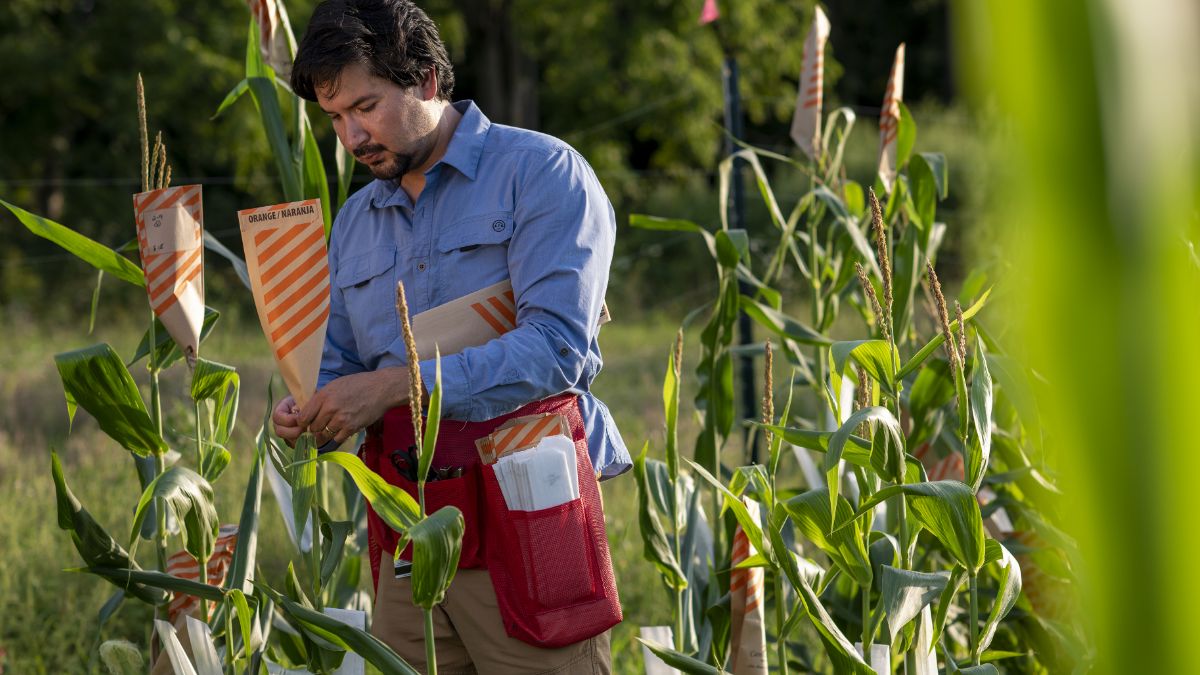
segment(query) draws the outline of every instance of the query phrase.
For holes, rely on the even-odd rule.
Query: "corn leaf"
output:
[[[832,340],[795,319],[747,296],[741,296],[741,307],[747,314],[759,324],[782,338],[790,339],[803,344],[827,346],[833,343]]]
[[[901,367],[897,375],[897,380],[901,380],[913,372],[939,347],[944,343],[945,339],[939,330],[908,362]],[[987,302],[990,296],[991,290],[989,287],[973,305],[963,311],[963,317],[964,321],[975,316]],[[958,325],[957,318],[949,323],[952,331],[957,331]]]
[[[59,528],[69,532],[76,549],[87,566],[140,569],[123,547],[100,526],[74,495],[66,482],[58,455],[51,451],[51,466],[56,495],[57,520]],[[158,604],[166,598],[162,592],[139,583],[128,585],[116,584],[125,592],[149,604]]]
[[[970,393],[970,403],[976,436],[973,442],[967,443],[966,464],[966,482],[977,492],[984,478],[990,460],[992,435],[991,431],[993,402],[993,389],[987,361],[983,347],[982,340],[977,337],[976,366],[973,374]]]
[[[426,416],[420,456],[418,462],[418,478],[422,483],[426,481],[435,452],[441,417],[441,402],[442,396],[440,351],[436,351],[435,362],[435,385],[430,395]]]
[[[455,576],[460,555],[465,524],[461,511],[454,506],[446,506],[427,516],[409,530],[413,548],[413,572],[411,588],[414,604],[428,610],[443,601],[445,593]]]
[[[159,619],[154,619],[155,630],[160,642],[168,656],[175,675],[198,675],[195,670],[176,634],[176,629],[169,622]]]
[[[684,458],[694,471],[717,490],[724,497],[723,508],[732,510],[736,520],[745,532],[750,543],[767,558],[773,568],[778,568],[779,564],[774,551],[768,541],[764,540],[761,526],[757,520],[752,516],[740,497],[731,491],[703,467],[689,459]]]
[[[835,370],[844,376],[851,360],[866,371],[868,376],[884,385],[888,391],[895,391],[895,382],[892,377],[893,368],[898,367],[900,359],[898,351],[893,347],[889,350],[888,342],[881,340],[836,341],[830,348]]]
[[[211,557],[219,528],[212,487],[204,477],[189,468],[176,465],[159,475],[143,492],[137,506],[130,536],[131,547],[135,547],[137,536],[149,505],[155,499],[163,499],[182,525],[185,548],[192,557],[203,563]]]
[[[381,477],[368,469],[357,456],[343,452],[328,452],[319,456],[316,461],[333,463],[343,468],[354,480],[359,489],[377,514],[393,529],[403,535],[420,520],[420,512],[418,503],[405,491],[389,484]]]
[[[144,287],[145,282],[142,270],[136,264],[112,249],[49,219],[33,214],[1,199],[0,204],[7,208],[31,232],[56,244],[85,262],[126,282]]]
[[[928,251],[922,252],[922,238],[919,233],[919,228],[909,227],[903,229],[899,239],[894,243],[892,255],[893,285],[894,292],[892,312],[895,338],[897,342],[904,340],[909,333],[923,261],[932,252]]]
[[[861,586],[868,587],[872,582],[872,568],[863,540],[861,527],[857,525],[833,532],[834,518],[832,514],[827,488],[809,491],[783,502],[784,507],[799,531],[810,541],[827,554],[836,565]],[[839,522],[851,516],[854,510],[845,498],[839,497],[837,501]]]
[[[646,458],[649,447],[648,440],[638,455],[634,457],[634,469],[638,491],[639,528],[643,539],[643,557],[657,568],[668,588],[675,590],[687,587],[687,579],[674,555],[670,542],[662,525],[655,502],[651,497],[652,488],[648,475]]]
[[[160,370],[165,370],[178,361],[183,358],[183,354],[160,320],[156,316],[153,330],[155,339],[155,362]],[[206,305],[201,331],[200,340],[201,344],[207,339],[220,316],[220,312]],[[127,362],[127,366],[131,367],[149,354],[149,346],[151,331],[149,327],[141,339],[133,357]]]
[[[267,138],[276,162],[284,195],[287,201],[299,201],[305,198],[300,176],[290,159],[293,150],[288,140],[282,111],[277,97],[275,86],[272,80],[261,76],[251,76],[247,78],[250,93],[258,109]]]
[[[129,451],[139,456],[158,455],[166,452],[168,448],[152,422],[132,376],[108,343],[99,345],[55,355],[55,360],[66,394],[69,415],[72,420],[77,406],[81,406],[93,416],[103,431]]]
[[[293,451],[292,462],[289,467],[288,482],[293,490],[293,518],[298,532],[303,529],[310,516],[309,512],[316,499],[317,468],[315,460],[318,454],[314,436],[310,433],[302,433]],[[316,528],[318,524],[313,521],[312,526]]]
[[[304,198],[319,198],[322,211],[325,236],[328,242],[332,226],[332,217],[328,178],[320,152],[305,107],[305,101],[297,98],[296,102],[303,127],[303,154],[301,170]]]
[[[950,606],[954,603],[954,597],[966,579],[967,570],[960,566],[955,566],[950,572],[947,583],[940,596],[933,623],[932,644],[938,644],[948,616]]]
[[[916,521],[938,539],[957,563],[976,574],[985,561],[985,544],[981,512],[973,491],[966,484],[953,480],[945,480],[912,484],[888,486],[878,491],[863,503],[852,518],[857,519],[885,500],[902,493],[908,496],[907,503]],[[845,520],[834,525],[839,529],[848,525]]]
[[[322,508],[318,507],[318,514],[322,536],[321,541],[322,546],[320,579],[322,588],[327,584],[341,562],[347,538],[353,530],[354,524],[348,521],[336,521]]]
[[[222,675],[223,671],[220,658],[217,653],[213,640],[212,630],[209,625],[192,616],[186,616],[187,634],[192,648],[191,652],[195,661],[195,665],[198,675]]]
[[[291,600],[263,586],[257,586],[273,600],[282,612],[308,634],[317,637],[342,649],[356,653],[380,670],[385,675],[419,675],[418,671],[408,664],[390,648],[369,633],[351,626]],[[331,455],[345,453],[326,453],[323,457]]]
[[[100,576],[123,588],[131,584],[159,589],[179,594],[191,595],[218,603],[224,599],[224,591],[217,587],[164,573],[156,570],[147,570],[98,566],[89,566],[79,570]]]
[[[666,430],[666,447],[665,451],[668,474],[672,479],[676,479],[679,475],[678,435],[677,431],[680,393],[680,378],[676,376],[673,363],[674,358],[670,355],[667,360],[666,373],[664,377],[662,392]],[[678,509],[672,508],[672,513]]]
[[[1015,605],[1022,589],[1022,577],[1020,565],[1014,556],[1009,552],[1007,548],[997,542],[1002,556],[997,562],[1000,568],[999,577],[999,591],[990,611],[976,646],[976,655],[981,654],[991,643],[994,638],[1000,622],[1011,610]]]
[[[271,442],[271,416],[273,409],[273,391],[268,383],[264,420],[256,437],[256,446],[253,465],[247,485],[238,526],[238,537],[226,581],[226,588],[240,591],[244,593],[251,592],[251,586],[249,582],[253,577],[256,561],[258,534],[258,522],[261,506],[263,480],[267,449],[265,445]]]
[[[843,452],[850,437],[862,423],[881,424],[891,438],[893,451],[897,453],[902,446],[902,431],[899,423],[888,409],[878,406],[874,406],[854,412],[830,437],[828,451],[825,456],[824,466],[829,494],[830,512],[836,514],[840,483]]]
[[[939,597],[946,586],[950,577],[949,572],[926,573],[907,570],[886,565],[882,567],[881,584],[881,603],[887,618],[889,636],[892,641],[903,627],[919,616],[922,610]]]
[[[689,675],[729,675],[727,671],[720,669],[686,654],[678,652],[671,648],[640,637],[635,638],[669,666]]]
[[[194,401],[202,404],[201,408],[207,412],[205,436],[210,442],[202,446],[206,451],[201,467],[206,479],[213,481],[219,476],[220,470],[212,464],[212,458],[206,455],[216,449],[225,450],[224,446],[228,443],[235,424],[240,392],[240,378],[235,368],[198,357],[195,364],[190,394]],[[224,456],[228,456],[227,449]]]

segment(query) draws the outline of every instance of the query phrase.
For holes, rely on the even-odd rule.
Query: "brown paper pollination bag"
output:
[[[139,250],[151,308],[186,356],[189,365],[193,365],[198,352],[199,340],[204,317],[202,194],[200,184],[167,188],[135,194],[134,203]]]
[[[831,25],[820,7],[816,7],[812,24],[804,45],[802,68],[795,110],[789,135],[805,154],[815,160],[820,155],[821,122],[823,87],[823,57],[825,46],[831,30]]]
[[[299,406],[303,406],[315,391],[329,313],[329,273],[321,205],[319,200],[315,199],[238,211],[248,271],[259,318],[286,385]]]
[[[898,169],[898,133],[901,113],[899,104],[903,101],[905,58],[905,46],[903,42],[897,48],[884,97],[879,121],[880,135],[880,151],[878,163],[878,174],[886,189],[891,191]]]

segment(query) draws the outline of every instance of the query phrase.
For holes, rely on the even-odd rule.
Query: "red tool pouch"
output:
[[[526,407],[519,416],[547,413],[566,416],[575,445],[580,497],[567,503],[536,511],[509,511],[491,465],[482,466],[483,499],[481,504],[487,563],[507,635],[539,647],[562,647],[594,636],[621,622],[622,616],[606,536],[599,488],[587,450],[585,431],[576,396],[552,398]]]
[[[563,395],[529,404],[512,413],[477,424],[443,419],[432,466],[466,466],[463,477],[426,482],[426,512],[431,513],[448,504],[462,510],[466,526],[459,568],[488,568],[507,635],[536,646],[550,648],[574,644],[603,632],[623,620],[608,547],[599,488],[588,453],[584,424],[575,395]],[[491,466],[481,465],[474,441],[487,436],[510,419],[545,414],[563,415],[568,421],[575,445],[580,497],[565,504],[532,512],[509,511]],[[403,452],[414,443],[409,408],[392,408],[370,431],[359,453],[367,467],[417,498],[417,485],[403,476],[391,460],[392,452]],[[395,552],[399,536],[368,507],[369,552],[377,588],[382,552]],[[411,547],[400,554],[402,559],[411,559]]]

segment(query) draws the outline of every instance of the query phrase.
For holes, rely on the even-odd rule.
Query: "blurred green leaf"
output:
[[[826,346],[832,344],[832,340],[787,315],[757,301],[752,298],[742,295],[741,300],[741,307],[747,314],[759,324],[782,338],[789,339],[805,344]]]
[[[460,510],[452,506],[446,506],[427,516],[411,528],[408,534],[412,541],[413,551],[412,598],[414,604],[428,611],[441,602],[456,573],[461,551],[465,522]]]
[[[256,438],[256,445],[253,464],[247,484],[238,526],[238,537],[226,580],[226,588],[239,590],[244,593],[249,592],[256,564],[258,535],[258,525],[261,506],[264,467],[267,451],[266,445],[271,442],[271,415],[274,407],[272,387],[268,383],[263,421]]]
[[[912,158],[909,164],[908,174],[910,186],[910,192],[916,219],[922,229],[927,229],[931,227],[935,218],[939,189],[932,168],[923,154],[918,154]]]
[[[57,354],[55,360],[66,393],[69,416],[73,419],[77,404],[81,406],[94,417],[102,430],[126,449],[139,456],[158,455],[166,452],[168,448],[153,424],[132,376],[111,347],[107,344],[99,344],[83,349]]]
[[[1004,547],[997,542],[1003,555],[997,562],[1000,568],[999,577],[999,590],[985,623],[976,648],[976,654],[980,654],[989,647],[993,640],[1000,622],[1014,607],[1021,592],[1022,586],[1022,577],[1020,565],[1014,556]]]
[[[688,655],[676,651],[671,648],[643,638],[635,638],[644,645],[669,666],[689,675],[729,675],[725,670],[717,668],[705,662]]]
[[[333,221],[328,179],[322,158],[306,110],[306,103],[298,98],[296,104],[302,119],[303,133],[301,140],[303,144],[303,158],[301,170],[302,185],[304,198],[309,199],[315,198],[319,200],[322,213],[326,242],[329,238]]]
[[[747,254],[749,246],[749,240],[745,230],[721,230],[716,233],[715,238],[718,262],[721,266],[732,269],[736,268]]]
[[[143,272],[137,265],[114,250],[49,219],[33,214],[5,201],[0,200],[0,204],[7,208],[29,231],[56,244],[85,262],[126,282],[144,287],[145,283]]]
[[[906,104],[901,100],[898,104],[900,109],[900,118],[898,126],[896,143],[897,147],[897,159],[896,168],[898,169],[904,166],[909,159],[914,148],[917,135],[917,126]]]
[[[102,577],[123,588],[130,585],[150,587],[178,594],[192,595],[207,600],[218,602],[224,600],[224,591],[217,587],[154,570],[146,570],[98,566],[89,566],[81,570]]]
[[[276,162],[285,199],[289,201],[302,201],[304,194],[300,177],[290,160],[292,149],[287,137],[286,128],[273,81],[263,76],[248,76],[247,80],[251,96],[260,114],[263,127]]]
[[[334,521],[324,509],[318,507],[318,514],[320,521],[321,535],[321,560],[320,581],[322,589],[326,586],[342,560],[347,538],[353,532],[354,523],[347,521]]]
[[[288,473],[288,482],[292,488],[292,512],[297,534],[303,531],[310,516],[310,511],[316,499],[317,483],[317,467],[315,462],[318,452],[313,434],[305,432],[301,434],[296,443]],[[317,522],[311,525],[316,528]]]
[[[224,448],[229,441],[235,424],[240,392],[240,377],[234,367],[197,357],[192,376],[191,396],[194,401],[204,404],[200,407],[207,412],[205,436],[211,444]],[[206,460],[201,467],[203,475],[211,482],[220,474]]]
[[[141,569],[123,547],[100,526],[72,493],[65,480],[58,453],[51,451],[51,466],[56,495],[57,521],[59,528],[70,533],[76,549],[87,566],[93,567]],[[128,586],[117,584],[125,592],[149,604],[157,604],[165,600],[165,594],[143,584],[135,583]]]

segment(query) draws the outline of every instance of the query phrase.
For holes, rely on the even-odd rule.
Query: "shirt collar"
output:
[[[444,156],[428,170],[433,171],[442,163],[453,167],[470,180],[475,180],[486,137],[492,123],[471,100],[463,100],[451,104],[462,116],[448,144]],[[377,179],[373,182],[370,203],[375,208],[393,205],[397,202],[393,198],[401,191],[397,182]]]

